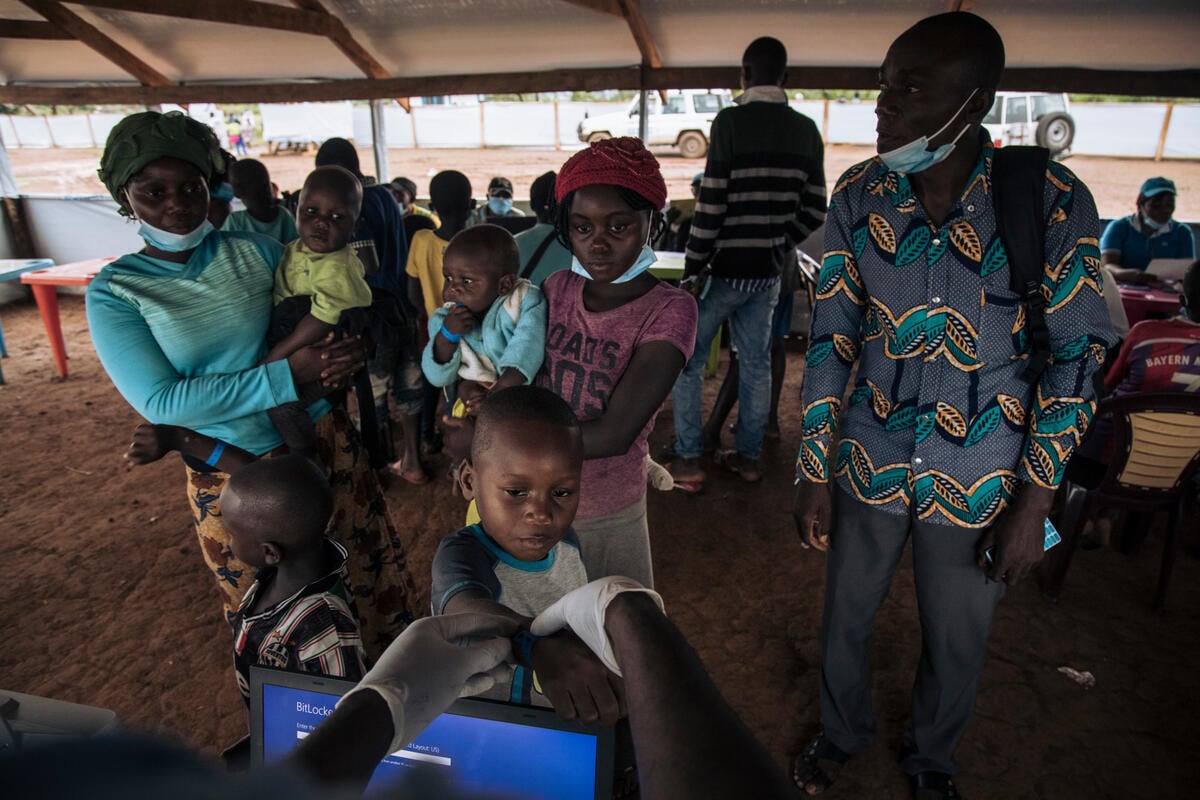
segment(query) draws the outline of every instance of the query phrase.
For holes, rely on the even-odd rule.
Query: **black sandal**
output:
[[[833,784],[839,772],[851,756],[830,742],[823,734],[819,734],[794,760],[792,778],[797,787],[806,794],[813,795],[823,792]]]
[[[935,771],[923,771],[911,776],[911,781],[914,800],[961,800],[961,797],[950,775]]]

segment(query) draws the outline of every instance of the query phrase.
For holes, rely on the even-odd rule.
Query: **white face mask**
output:
[[[186,234],[179,234],[154,227],[141,220],[138,232],[140,237],[148,244],[161,251],[174,253],[190,251],[199,245],[204,238],[215,229],[212,224],[206,217],[201,224],[195,229]]]
[[[970,127],[969,123],[964,126],[951,142],[943,145],[932,151],[928,149],[930,140],[937,138],[958,116],[978,91],[974,88],[971,93],[945,124],[930,136],[923,136],[904,145],[878,155],[890,171],[908,174],[918,173],[944,160],[951,154],[957,142]]]

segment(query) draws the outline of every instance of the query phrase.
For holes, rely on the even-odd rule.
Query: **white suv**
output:
[[[702,90],[689,89],[668,91],[665,105],[656,92],[647,95],[647,145],[675,146],[685,158],[703,158],[707,152],[711,123],[720,109],[733,104],[732,93],[727,90]],[[626,110],[583,119],[577,127],[577,135],[580,141],[587,143],[617,136],[637,136],[639,131],[639,99],[635,97]]]
[[[1066,94],[1056,93],[1033,93],[1000,91],[996,93],[995,103],[982,122],[993,135],[996,146],[1011,145],[1037,145],[1049,149],[1053,158],[1060,159],[1069,154],[1075,131],[1075,122],[1069,111],[1069,101]]]

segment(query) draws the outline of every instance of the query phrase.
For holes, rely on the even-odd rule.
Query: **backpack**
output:
[[[1046,301],[1041,289],[1045,265],[1045,221],[1043,211],[1046,171],[1049,158],[1049,149],[1031,146],[1006,146],[995,150],[991,177],[997,228],[1007,254],[1010,273],[1010,287],[1020,295],[1026,307],[1025,328],[1030,347],[1030,357],[1021,375],[1022,380],[1035,385],[1045,369],[1051,354],[1050,336],[1045,320]]]

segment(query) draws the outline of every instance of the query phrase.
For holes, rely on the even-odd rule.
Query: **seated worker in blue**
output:
[[[464,411],[474,414],[485,393],[528,383],[536,376],[544,357],[548,307],[542,291],[517,275],[521,258],[513,235],[495,225],[477,225],[454,235],[443,256],[443,305],[428,319],[429,340],[422,358],[422,370],[432,386],[443,387],[461,381],[474,384],[464,389],[471,400]]]
[[[1102,262],[1116,279],[1121,282],[1144,284],[1157,282],[1156,276],[1145,271],[1153,259],[1190,259],[1195,257],[1194,239],[1190,227],[1172,219],[1177,193],[1175,183],[1164,177],[1155,177],[1144,182],[1140,188],[1134,214],[1110,222],[1103,233],[1100,243]]]
[[[485,697],[554,707],[563,718],[601,719],[610,725],[623,716],[621,679],[607,669],[570,630],[539,639],[527,632],[533,618],[569,592],[589,582],[572,524],[578,505],[584,446],[579,422],[564,400],[542,387],[521,386],[488,395],[479,412],[469,458],[462,467],[460,481],[467,498],[476,500],[481,521],[444,538],[433,561],[431,597],[435,615],[469,612],[499,615],[517,621],[522,630],[514,639],[515,664],[510,684],[501,680]]]
[[[267,169],[261,162],[253,159],[244,159],[233,163],[230,169],[233,192],[246,207],[229,215],[221,229],[228,231],[247,231],[263,234],[285,246],[299,237],[294,218],[277,200],[275,189]]]
[[[523,211],[513,206],[513,185],[510,179],[502,176],[496,176],[491,179],[488,186],[486,203],[478,208],[472,213],[467,222],[468,227],[489,222],[497,218],[516,217],[526,216]]]
[[[244,699],[249,703],[249,668],[253,665],[360,680],[365,672],[365,655],[353,600],[345,588],[347,550],[324,534],[333,510],[332,494],[318,466],[297,455],[254,461],[230,476],[221,494],[221,512],[232,539],[231,544],[234,556],[259,570],[231,621],[235,634],[234,659],[238,683]]]

